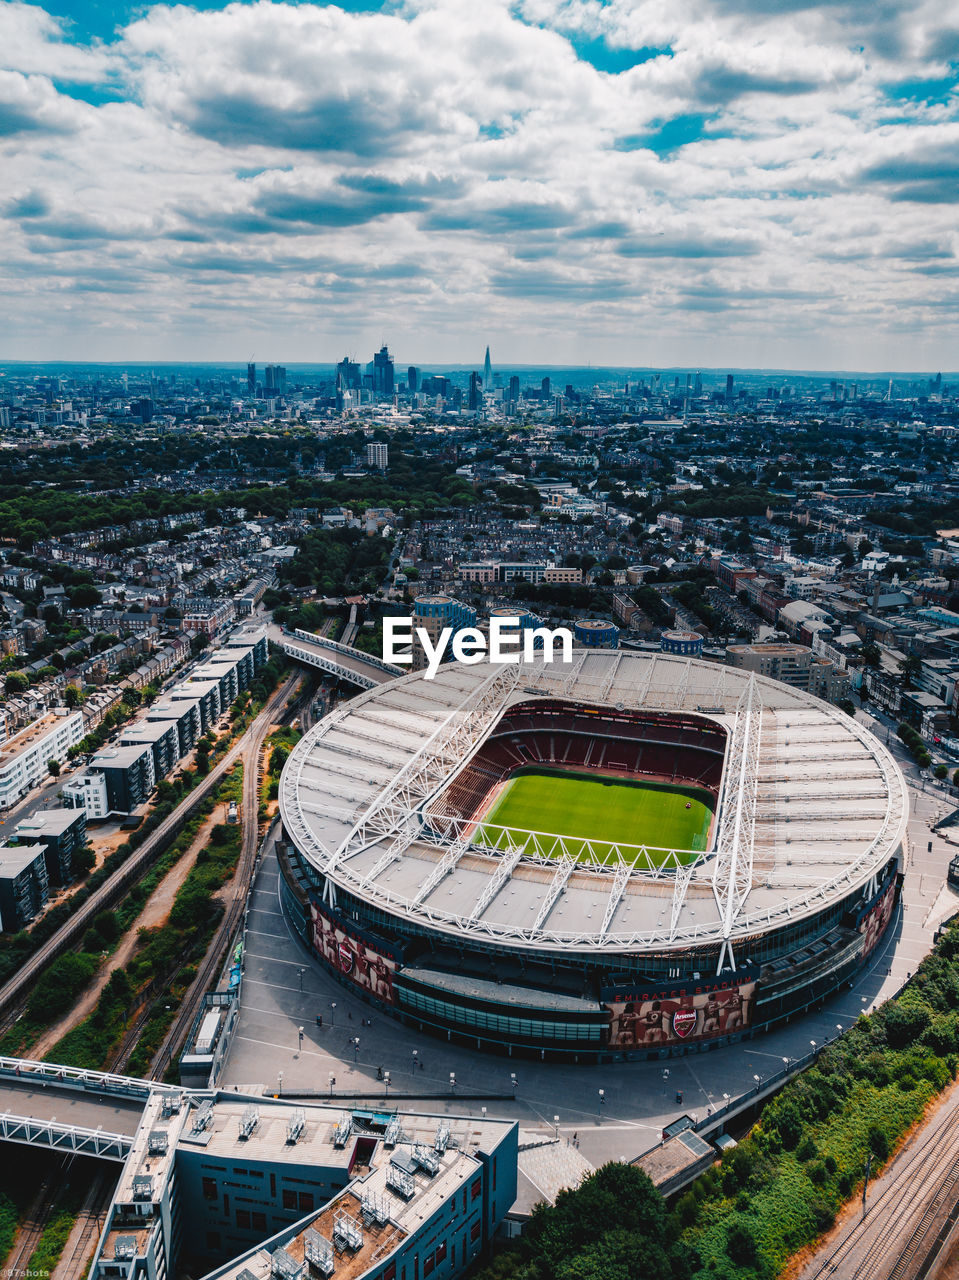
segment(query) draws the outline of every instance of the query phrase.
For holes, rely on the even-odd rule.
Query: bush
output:
[[[946,780],[948,773],[948,769],[945,764],[939,763],[934,770],[934,775],[937,780]]]
[[[737,1266],[746,1267],[754,1266],[758,1257],[758,1253],[756,1241],[752,1231],[748,1225],[741,1221],[737,1221],[732,1224],[727,1234],[726,1250],[730,1258]]]
[[[818,1153],[817,1147],[812,1137],[807,1134],[802,1140],[796,1150],[796,1158],[801,1162],[806,1162],[814,1159]]]

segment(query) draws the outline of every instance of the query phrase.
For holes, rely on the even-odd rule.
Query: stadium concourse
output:
[[[571,1063],[637,1061],[736,1039],[783,1022],[847,986],[882,941],[901,891],[908,806],[904,779],[890,752],[869,732],[836,708],[780,683],[700,660],[642,653],[576,652],[570,664],[449,664],[431,681],[422,672],[390,680],[342,705],[311,730],[292,752],[280,783],[280,889],[284,910],[301,940],[338,980],[376,1010],[443,1039],[501,1055]],[[694,795],[712,817],[697,834],[651,805],[634,809],[600,800],[595,828],[569,825],[587,785],[603,797],[671,789],[684,807]],[[577,804],[545,809],[535,826],[503,822],[500,797],[533,778],[574,788]]]

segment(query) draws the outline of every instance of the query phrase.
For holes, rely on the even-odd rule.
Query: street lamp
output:
[[[557,1142],[559,1138],[559,1123],[560,1119],[559,1115],[554,1115],[553,1119],[555,1136]]]
[[[360,1041],[359,1036],[353,1038],[354,1058],[354,1064],[358,1063],[358,1049]]]
[[[335,1000],[330,1002],[331,1016],[331,1029],[335,1023],[335,1014],[336,1004]]]
[[[303,991],[303,981],[306,970],[304,966],[300,966],[298,970],[299,982],[299,987],[301,994]]]
[[[304,1032],[304,1027],[299,1025],[298,1030],[298,1047],[297,1052],[299,1053],[301,1051],[302,1047]]]
[[[598,1091],[598,1098],[597,1117],[599,1121],[601,1118],[601,1111],[605,1103],[605,1090],[601,1087]]]
[[[280,1070],[277,1074],[277,1092],[278,1096],[282,1091],[283,1073]]]
[[[663,1095],[665,1101],[666,1095],[667,1085],[670,1073],[668,1068],[665,1068],[662,1073],[663,1086]]]
[[[450,1093],[455,1093],[456,1079],[455,1072],[450,1072],[449,1078],[450,1088]]]
[[[517,1077],[515,1073],[510,1073],[510,1078],[513,1095],[515,1101],[517,1086]]]
[[[333,1090],[336,1082],[335,1075],[331,1072],[329,1075],[329,1084],[330,1098],[332,1099],[333,1094]]]
[[[385,1095],[388,1099],[388,1095],[390,1084],[390,1072],[386,1071],[384,1074]]]
[[[486,1119],[487,1113],[487,1107],[482,1105],[481,1109],[481,1113],[483,1121],[487,1120]]]
[[[843,1034],[844,1029],[842,1024],[836,1024],[837,1038]]]
[[[414,1076],[416,1070],[418,1059],[418,1050],[414,1048],[412,1051],[412,1069]]]
[[[813,1055],[817,1052],[817,1043],[814,1039],[809,1041]]]

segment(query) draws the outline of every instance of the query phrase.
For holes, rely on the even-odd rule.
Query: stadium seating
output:
[[[725,749],[725,734],[720,725],[687,714],[672,716],[664,713],[616,711],[612,708],[588,712],[560,701],[547,700],[519,705],[504,715],[489,738],[431,808],[432,815],[470,819],[482,809],[492,789],[518,769],[538,766],[587,771],[622,777],[701,787],[717,794],[721,779]]]

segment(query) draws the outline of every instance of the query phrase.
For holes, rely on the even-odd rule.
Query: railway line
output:
[[[287,678],[270,699],[251,726],[244,738],[245,761],[241,815],[243,837],[236,872],[231,882],[231,897],[216,932],[200,964],[198,971],[168,1032],[153,1058],[150,1070],[151,1078],[159,1079],[189,1030],[203,997],[217,973],[228,945],[238,927],[249,891],[259,846],[259,827],[258,823],[260,760],[263,746],[270,726],[300,677],[295,674]],[[158,996],[143,1009],[128,1032],[110,1070],[122,1071],[130,1059],[145,1024],[162,996]]]
[[[92,1257],[101,1232],[103,1220],[112,1198],[116,1182],[101,1165],[91,1180],[85,1199],[59,1261],[51,1273],[50,1280],[81,1280]]]
[[[956,1198],[959,1181],[959,1107],[951,1107],[931,1126],[922,1127],[898,1162],[895,1172],[872,1202],[867,1202],[867,1213],[825,1257],[803,1272],[803,1280],[855,1280],[866,1277],[870,1280],[910,1280],[935,1244],[933,1225]]]
[[[135,883],[161,854],[193,811],[211,792],[248,749],[250,737],[266,714],[273,714],[298,677],[294,675],[286,680],[251,726],[169,816],[164,819],[137,850],[82,905],[21,967],[0,990],[0,1035],[10,1029],[19,1017],[37,980],[46,967],[82,935],[98,913],[115,905],[125,891]]]
[[[4,1275],[11,1277],[19,1277],[27,1273],[30,1260],[38,1246],[45,1230],[54,1216],[62,1206],[63,1195],[69,1185],[71,1173],[77,1168],[77,1156],[67,1155],[57,1161],[48,1169],[24,1215],[12,1248],[4,1264]]]

